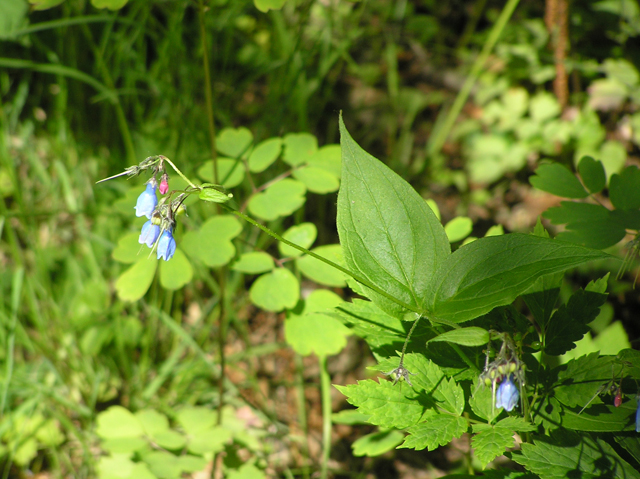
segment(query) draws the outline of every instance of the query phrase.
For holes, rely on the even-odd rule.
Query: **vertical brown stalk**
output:
[[[569,0],[546,0],[545,11],[545,23],[550,36],[550,42],[549,46],[553,53],[556,72],[553,84],[554,93],[558,100],[562,109],[567,106],[569,93],[568,86],[568,77],[566,67],[566,60],[569,46],[568,41],[568,28]]]

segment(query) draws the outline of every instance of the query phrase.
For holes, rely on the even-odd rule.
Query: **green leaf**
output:
[[[612,367],[613,358],[609,356],[599,356],[598,351],[570,361],[566,364],[557,368],[559,385],[554,388],[554,397],[566,406],[583,408],[592,400],[591,404],[601,404],[601,400],[596,395],[602,385],[607,383],[620,371],[620,367]]]
[[[218,158],[218,182],[226,188],[231,188],[240,184],[244,178],[245,170],[241,160],[227,158]],[[202,165],[197,171],[198,176],[204,180],[213,184],[215,182],[213,166],[213,161],[210,160],[203,163]]]
[[[284,151],[283,160],[291,166],[297,166],[307,162],[316,152],[318,150],[316,137],[308,133],[292,133],[286,135],[284,138]]]
[[[186,454],[178,457],[178,464],[181,471],[189,473],[203,471],[207,466],[208,461],[205,458]]]
[[[589,195],[575,175],[566,167],[558,163],[551,163],[549,164],[544,164],[538,167],[535,172],[535,176],[530,178],[531,185],[538,189],[561,197],[578,199],[585,198]]]
[[[589,192],[594,194],[603,190],[606,185],[606,175],[602,162],[594,160],[591,156],[585,156],[579,161],[578,170],[583,181]]]
[[[473,424],[473,432],[476,433],[473,437],[471,443],[474,450],[474,454],[484,468],[498,456],[504,454],[507,448],[515,446],[513,437],[514,433],[513,429],[502,427],[498,424],[494,425],[478,424]]]
[[[254,148],[249,157],[248,162],[249,170],[254,173],[259,173],[263,171],[273,164],[280,155],[282,150],[282,139],[277,137],[275,138],[270,138],[260,143]]]
[[[346,265],[350,270],[362,275],[394,297],[407,304],[422,309],[426,306],[426,299],[434,273],[450,254],[450,245],[442,226],[423,198],[418,195],[412,187],[390,169],[360,148],[349,134],[340,118],[342,157],[342,182],[338,197],[337,225]],[[366,294],[384,310],[396,315],[402,315],[406,310],[394,302],[365,288]]]
[[[101,442],[101,448],[112,454],[124,454],[130,457],[134,452],[143,450],[148,448],[148,441],[140,437],[121,437],[119,438],[112,438],[106,439]]]
[[[231,199],[232,195],[223,192],[219,190],[217,186],[209,183],[205,183],[201,185],[204,189],[200,191],[199,196],[200,200],[216,203],[223,204],[227,202]]]
[[[514,454],[512,460],[524,466],[528,470],[546,479],[574,477],[605,477],[614,479],[640,479],[640,472],[636,471],[624,460],[619,456],[611,446],[601,439],[593,438],[583,433],[579,434],[571,431],[557,430],[549,437],[536,437],[533,444],[525,443],[521,444],[521,454]]]
[[[268,254],[264,252],[255,251],[242,254],[237,261],[233,263],[231,269],[248,274],[257,274],[271,271],[274,267],[274,262],[272,257]]]
[[[324,194],[337,191],[339,187],[339,181],[337,177],[324,169],[312,166],[304,166],[293,171],[293,177],[305,184],[305,185],[309,191],[320,194]]]
[[[239,157],[244,153],[246,153],[253,140],[253,135],[247,128],[243,127],[237,129],[231,128],[225,128],[219,132],[216,138],[216,149],[222,154],[234,159]]]
[[[487,386],[483,383],[478,384],[479,378],[474,385],[473,394],[470,399],[469,403],[474,413],[486,421],[491,422],[500,415],[503,409],[494,407],[494,393],[491,386]]]
[[[160,283],[165,289],[175,290],[179,289],[190,282],[193,276],[193,268],[190,262],[182,251],[178,248],[170,261],[164,261],[160,262]]]
[[[364,456],[373,457],[378,456],[396,448],[403,440],[405,436],[402,432],[395,430],[389,430],[387,431],[381,431],[363,436],[356,440],[352,445],[353,455],[357,457]]]
[[[546,331],[547,325],[555,308],[560,292],[560,285],[563,277],[563,273],[546,275],[538,279],[523,297],[523,299],[533,315],[537,323],[543,331]]]
[[[310,166],[322,169],[332,174],[336,179],[340,180],[341,170],[341,145],[333,144],[323,146],[319,149],[308,159],[307,164]]]
[[[393,427],[401,429],[417,424],[429,411],[429,402],[427,397],[417,393],[406,384],[393,386],[392,382],[384,380],[379,383],[372,380],[359,381],[356,385],[342,386],[335,386],[340,392],[346,396],[349,403],[359,408],[360,413],[370,415],[369,422],[375,425],[389,428]]]
[[[350,330],[343,325],[339,320],[330,315],[318,313],[310,313],[312,314],[297,315],[293,314],[289,316],[285,322],[285,337],[288,344],[299,354],[303,356],[309,355],[313,353],[320,358],[339,353],[346,346],[347,340],[347,336],[351,334]]]
[[[310,279],[320,284],[337,287],[342,287],[346,286],[344,273],[325,263],[308,255],[296,259],[296,263],[301,272]],[[325,245],[313,249],[311,251],[338,264],[342,264],[341,251],[340,245]]]
[[[33,6],[31,7],[36,11],[49,9],[61,4],[65,0],[29,0],[29,4]]]
[[[132,477],[134,467],[134,463],[127,457],[123,455],[119,455],[114,457],[108,457],[104,456],[99,459],[97,466],[97,470],[99,479],[128,479]],[[151,476],[155,479],[156,479],[156,476]]]
[[[141,437],[144,433],[141,423],[138,420],[130,411],[120,406],[112,406],[105,411],[98,414],[97,421],[96,434],[104,439],[117,438],[126,438]]]
[[[468,427],[467,421],[461,417],[433,413],[426,417],[426,421],[417,425],[407,428],[409,434],[399,448],[409,448],[419,450],[426,449],[432,451],[451,442],[452,439],[459,437],[467,431]]]
[[[122,8],[127,4],[128,0],[91,0],[92,5],[97,8],[101,9],[102,8],[107,8],[111,10],[118,10]]]
[[[142,249],[140,244],[138,241],[140,234],[139,232],[131,232],[119,238],[116,248],[112,251],[112,257],[117,261],[124,263],[133,263],[141,259],[140,253],[146,251],[148,255],[148,250]]]
[[[160,432],[163,432],[169,429],[169,421],[165,415],[152,409],[146,409],[135,412],[135,416],[141,424],[146,434],[150,436]]]
[[[190,406],[182,408],[177,414],[176,419],[177,421],[188,435],[194,435],[209,429],[215,425],[217,421],[217,414],[216,412],[204,407],[194,407]]]
[[[277,10],[281,9],[286,1],[284,0],[254,0],[254,3],[257,9],[264,13],[268,12],[270,9]]]
[[[226,475],[226,479],[265,479],[266,476],[264,472],[256,467],[254,464],[249,462],[244,464],[235,470],[229,470]],[[285,0],[280,0],[283,2]],[[260,0],[253,0],[258,1]],[[276,1],[278,0],[271,0]]]
[[[456,329],[443,333],[428,341],[426,343],[442,341],[453,343],[465,346],[479,346],[487,344],[489,341],[489,333],[485,329],[478,327],[469,327],[465,328]]]
[[[253,284],[250,289],[250,297],[252,302],[257,306],[265,310],[276,312],[281,311],[286,308],[290,309],[294,308],[297,303],[299,298],[300,288],[298,281],[291,271],[285,268],[277,268],[270,273],[260,276]]]
[[[531,235],[509,234],[507,235],[483,238],[460,248],[441,264],[435,278],[434,284],[430,285],[429,309],[433,318],[456,322],[463,322],[477,317],[488,312],[495,307],[509,304],[534,284],[538,278],[548,274],[560,272],[591,260],[606,258],[607,254],[579,246]]]
[[[225,445],[231,438],[231,432],[223,427],[216,427],[204,430],[194,434],[194,435],[189,438],[188,447],[189,453],[201,455],[215,453],[223,450]]]
[[[286,231],[282,236],[293,243],[307,249],[311,247],[317,236],[317,229],[314,223],[302,223],[299,225],[293,226]],[[280,252],[283,257],[298,257],[302,255],[302,252],[279,241],[278,246]]]
[[[136,301],[142,298],[149,288],[153,280],[158,263],[157,258],[144,256],[118,277],[115,286],[119,299],[126,301]]]
[[[448,238],[449,242],[453,243],[461,240],[465,238],[472,232],[473,224],[472,220],[470,218],[461,216],[454,218],[443,227]]]
[[[306,187],[300,182],[296,180],[286,178],[275,183],[270,186],[263,192],[257,194],[249,200],[248,207],[251,213],[257,217],[269,221],[274,220],[282,216],[287,216],[293,213],[304,204],[305,200]]]
[[[226,264],[234,257],[236,250],[231,240],[237,236],[242,230],[242,226],[235,216],[227,215],[212,216],[203,224],[198,232],[188,232],[183,239],[183,247],[187,253],[198,258],[206,265],[210,267],[217,267]]]
[[[355,409],[346,409],[332,414],[332,424],[357,425],[366,424],[368,420],[369,416],[361,413]]]
[[[611,201],[616,208],[624,210],[636,209],[640,208],[640,169],[636,166],[628,166],[619,174],[612,174],[610,181],[609,192]]]
[[[578,409],[572,411],[567,408],[563,408],[560,415],[561,419],[561,426],[566,429],[594,432],[635,432],[635,416],[637,408],[637,403],[635,397],[616,408],[613,404],[598,404],[590,406],[582,412]]]
[[[186,437],[179,433],[175,431],[171,430],[165,430],[167,431],[155,432],[151,437],[156,444],[163,448],[170,450],[177,450],[181,449],[185,446],[187,441]]]

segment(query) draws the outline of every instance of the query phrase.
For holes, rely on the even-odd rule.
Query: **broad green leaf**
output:
[[[244,178],[245,170],[242,161],[229,158],[218,158],[218,183],[227,188],[231,188],[240,184]],[[202,165],[197,171],[198,176],[204,180],[211,183],[215,183],[213,161],[210,160],[203,163]]]
[[[149,288],[153,280],[158,262],[155,256],[150,257],[144,256],[135,263],[118,277],[115,286],[119,298],[124,301],[136,301],[142,298]]]
[[[270,273],[265,274],[259,277],[253,284],[250,289],[250,297],[252,302],[257,306],[268,311],[275,312],[294,308],[297,303],[299,298],[300,288],[297,278],[287,268],[277,268]]]
[[[226,479],[265,479],[266,476],[264,472],[256,467],[253,463],[247,462],[241,466],[237,469],[233,469],[229,470],[226,474]],[[285,0],[279,0],[283,2]],[[258,1],[260,0],[253,0]],[[278,0],[271,0],[276,1]]]
[[[210,267],[217,267],[226,264],[234,257],[236,250],[231,240],[237,236],[242,230],[242,226],[235,216],[227,215],[221,215],[209,218],[201,227],[199,231],[195,232],[189,232],[184,236],[182,245],[186,253],[199,259],[206,265]]]
[[[635,350],[631,349],[624,349],[618,353],[617,358],[618,361],[625,365],[625,373],[636,380],[640,380],[640,351]]]
[[[560,272],[591,260],[606,258],[607,254],[579,246],[535,236],[514,233],[507,235],[483,238],[460,248],[441,264],[435,278],[434,284],[430,285],[430,318],[457,322],[463,322],[477,317],[488,312],[495,307],[509,304],[533,285],[538,278],[548,274]]]
[[[305,184],[305,185],[309,191],[320,194],[324,194],[337,191],[339,187],[339,181],[337,177],[324,169],[312,166],[304,166],[293,171],[293,177]]]
[[[98,460],[97,471],[99,479],[128,479],[132,477],[134,467],[134,463],[127,457],[123,455],[119,455],[112,457],[103,456]],[[151,476],[155,479],[156,479],[156,476]]]
[[[272,257],[268,253],[257,251],[242,254],[238,259],[231,267],[233,270],[249,274],[257,274],[266,272],[272,270],[274,267],[274,262]]]
[[[610,180],[609,192],[611,201],[616,208],[624,210],[636,209],[640,208],[640,169],[636,166],[629,166],[623,170],[620,174],[613,174]]]
[[[145,455],[143,459],[149,468],[149,470],[159,478],[168,479],[179,478],[182,472],[179,464],[178,457],[166,451],[153,451],[150,453]]]
[[[362,413],[355,409],[346,409],[336,413],[332,413],[332,423],[335,424],[356,425],[367,424],[369,416]]]
[[[146,253],[148,256],[149,250],[145,245],[144,249],[138,241],[140,234],[139,232],[131,232],[119,238],[116,248],[112,251],[112,257],[117,261],[124,263],[133,263],[143,258],[142,253]]]
[[[452,243],[459,241],[465,238],[472,232],[473,224],[471,219],[463,216],[458,217],[454,218],[445,225],[444,229],[449,241]]]
[[[502,427],[498,424],[494,425],[480,424],[473,424],[473,432],[476,433],[473,437],[471,443],[474,450],[474,455],[480,462],[483,468],[484,468],[498,456],[503,455],[507,448],[514,446],[513,429]]]
[[[363,436],[356,440],[352,445],[353,455],[357,457],[364,456],[373,457],[378,456],[396,448],[403,440],[405,436],[403,433],[397,430],[389,430],[387,431],[381,431]]]
[[[284,151],[283,160],[291,166],[297,166],[307,162],[315,154],[318,149],[316,137],[308,133],[289,133],[284,138]]]
[[[121,437],[119,438],[114,438],[104,439],[101,443],[101,448],[112,454],[124,454],[130,457],[134,452],[143,450],[149,447],[147,440],[146,440],[141,437]]]
[[[369,422],[380,427],[393,427],[402,429],[419,423],[425,414],[429,415],[430,404],[427,397],[422,394],[417,393],[406,384],[394,386],[391,381],[383,380],[379,383],[373,380],[363,380],[354,385],[344,386],[335,386],[340,392],[346,396],[349,403],[359,408],[360,413],[370,415]]]
[[[535,172],[535,176],[530,178],[531,185],[538,189],[561,197],[578,199],[587,197],[588,193],[574,174],[566,167],[558,163],[551,163],[549,164],[544,164],[538,167]]]
[[[102,438],[106,439],[115,438],[124,438],[141,437],[144,433],[142,426],[133,413],[121,406],[112,406],[105,411],[98,414],[97,421],[96,434]]]
[[[405,303],[418,308],[425,308],[433,276],[440,265],[450,255],[450,245],[442,226],[423,198],[419,196],[413,188],[389,168],[361,149],[348,133],[341,118],[340,123],[342,158],[341,186],[338,197],[337,225],[345,263],[350,270],[362,275],[394,297]],[[366,294],[383,309],[395,315],[405,314],[406,309],[378,294],[366,289]]]
[[[432,451],[451,442],[452,439],[458,438],[468,430],[468,424],[465,418],[460,417],[434,413],[426,418],[425,422],[410,427],[406,430],[409,434],[399,448],[409,448],[419,450],[426,449]]]
[[[345,277],[344,273],[325,263],[308,255],[296,259],[297,266],[304,275],[310,279],[320,284],[337,287],[342,287],[346,286]],[[313,249],[311,251],[338,264],[342,264],[340,245],[325,245]]]
[[[489,334],[487,330],[479,327],[468,327],[466,328],[454,329],[441,334],[430,340],[426,343],[442,341],[453,343],[465,346],[479,346],[487,344],[489,341]]]
[[[249,170],[254,173],[260,173],[269,167],[280,156],[282,149],[282,139],[277,137],[268,139],[260,143],[254,148],[249,157],[248,162]]]
[[[154,433],[151,437],[153,441],[161,447],[165,449],[172,450],[178,450],[182,448],[186,445],[187,440],[185,436],[175,431],[171,430],[167,430]]]
[[[545,479],[576,477],[592,478],[599,477],[605,477],[615,479],[640,479],[640,473],[632,468],[625,460],[621,458],[609,444],[602,440],[594,438],[584,433],[579,434],[571,431],[557,430],[549,437],[536,437],[533,444],[525,443],[521,444],[521,454],[514,454],[512,458],[516,462],[524,466],[530,471]]]
[[[0,2],[0,18],[3,18],[0,22],[0,40],[14,40],[18,37],[14,33],[28,25],[29,4],[20,0]],[[8,177],[3,177],[3,181],[0,181],[0,194],[3,197],[13,193],[13,185]],[[5,182],[4,179],[9,180]]]
[[[193,276],[193,268],[190,262],[179,247],[170,261],[160,261],[160,283],[164,288],[172,290],[179,289],[190,282]]]
[[[470,406],[475,414],[489,422],[491,422],[500,415],[503,409],[494,407],[494,393],[491,386],[487,386],[483,383],[479,384],[480,379],[476,379],[472,390],[473,394],[469,401]]]
[[[186,454],[178,457],[178,464],[181,471],[189,473],[203,471],[207,466],[208,462],[205,458]]]
[[[282,236],[293,243],[307,249],[311,247],[317,236],[317,229],[314,223],[303,223],[299,225],[293,226],[286,231]],[[298,257],[304,253],[279,241],[278,246],[280,252],[283,257]]]
[[[215,425],[217,420],[217,414],[216,412],[204,407],[194,407],[190,406],[182,408],[177,414],[176,419],[177,421],[188,435],[194,435],[209,429]]]
[[[302,313],[307,314],[317,312],[333,312],[334,308],[343,303],[343,301],[341,297],[329,290],[323,289],[316,289],[305,299]]]
[[[169,421],[165,415],[152,409],[146,409],[135,412],[135,416],[141,424],[146,434],[151,436],[159,432],[165,431],[169,429]]]
[[[257,9],[264,13],[268,12],[270,9],[277,10],[281,9],[286,1],[284,0],[254,0],[254,3]]]
[[[91,0],[92,5],[97,8],[107,8],[111,10],[118,10],[122,8],[127,4],[128,0]]]
[[[189,438],[188,449],[190,453],[201,455],[219,452],[224,449],[224,445],[231,439],[231,432],[223,427],[215,427],[213,428],[204,430],[194,434]]]
[[[340,145],[334,144],[326,145],[317,150],[309,159],[306,163],[310,166],[322,169],[332,174],[335,178],[340,179],[341,171],[341,149]]]
[[[585,156],[579,161],[578,170],[583,181],[589,192],[594,194],[603,190],[606,185],[606,174],[603,166],[601,162],[595,160],[589,156]]]
[[[637,403],[635,397],[633,397],[617,408],[612,404],[599,404],[590,406],[580,413],[580,408],[573,411],[563,407],[561,414],[561,426],[566,429],[594,432],[635,432],[635,416],[637,408]]]
[[[535,320],[542,330],[546,331],[547,325],[555,308],[560,292],[560,285],[563,277],[563,273],[558,273],[540,277],[523,297],[523,299],[532,313]]]
[[[637,437],[637,435],[629,435],[627,436],[616,436],[615,439],[617,443],[621,446],[635,459],[637,463],[640,463],[640,437]]]
[[[306,188],[303,183],[292,179],[286,178],[270,186],[263,192],[257,194],[250,199],[248,205],[249,211],[257,217],[269,221],[274,220],[281,216],[287,216],[293,213],[304,204],[305,198]]]
[[[347,338],[351,333],[339,320],[328,314],[316,313],[297,315],[293,314],[289,316],[285,322],[285,337],[288,344],[299,354],[303,356],[309,355],[313,353],[320,358],[339,353],[346,346]]]
[[[246,128],[242,127],[237,129],[231,128],[225,128],[219,132],[216,138],[216,149],[222,154],[234,159],[247,152],[253,140],[253,134]]]

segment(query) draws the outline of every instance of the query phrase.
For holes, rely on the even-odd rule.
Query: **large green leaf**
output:
[[[574,174],[569,169],[558,163],[542,164],[537,168],[534,176],[530,178],[531,185],[539,189],[561,197],[570,198],[584,198],[588,196],[588,193]]]
[[[119,298],[124,301],[136,301],[143,297],[149,288],[153,280],[158,262],[155,257],[143,256],[128,269],[119,276],[115,286]]]
[[[495,307],[509,304],[533,285],[539,277],[565,270],[588,261],[608,257],[606,253],[567,243],[531,235],[515,234],[482,238],[460,248],[441,264],[433,284],[429,289],[429,312],[434,319],[458,322],[470,320],[488,312]]]
[[[450,253],[449,242],[442,226],[431,209],[412,187],[385,165],[361,149],[348,133],[341,118],[340,122],[342,157],[342,182],[338,197],[337,225],[346,265],[351,270],[357,272],[388,293],[409,305],[422,309],[426,307],[426,296],[435,271]],[[406,311],[402,307],[383,296],[367,289],[366,294],[383,309],[393,314],[399,315]]]
[[[427,417],[425,422],[419,424],[408,428],[409,434],[403,443],[399,448],[410,448],[418,450],[422,450],[426,448],[430,451],[434,450],[439,446],[443,446],[449,443],[453,438],[457,438],[467,431],[468,427],[467,420],[461,417],[442,414],[437,414],[434,412],[431,416]]]

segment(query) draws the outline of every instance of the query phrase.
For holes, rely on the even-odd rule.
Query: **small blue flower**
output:
[[[145,244],[151,248],[158,238],[160,234],[160,226],[152,223],[149,219],[142,227],[141,233],[139,237],[139,244]]]
[[[137,202],[135,208],[137,217],[145,216],[150,219],[153,212],[157,205],[158,201],[156,195],[156,182],[152,180],[147,183],[145,191],[138,196]]]
[[[513,381],[513,375],[509,374],[502,382],[499,386],[496,395],[496,409],[501,407],[510,412],[514,408],[518,401],[519,397],[519,392],[518,388]]]
[[[165,230],[160,237],[157,247],[157,257],[158,259],[162,258],[166,261],[170,260],[173,256],[175,252],[176,248],[176,243],[171,231]]]

